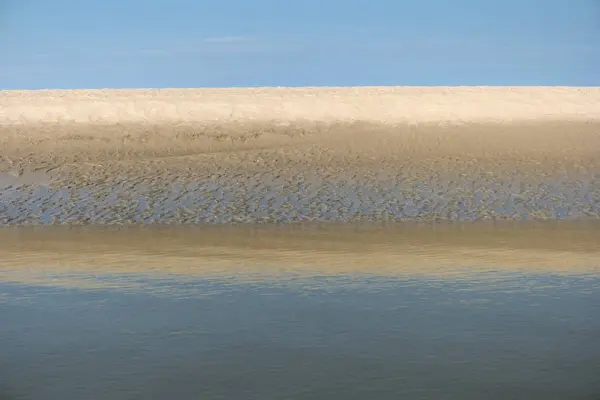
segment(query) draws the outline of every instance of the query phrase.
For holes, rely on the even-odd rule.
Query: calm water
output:
[[[83,247],[81,241],[95,237],[95,244],[116,236],[116,231],[92,234],[86,231],[63,234],[22,231],[17,239],[4,231],[0,275],[0,399],[401,399],[600,399],[600,278],[598,253],[590,249],[599,232],[577,230],[566,233],[531,231],[531,250],[519,245],[524,239],[500,240],[507,232],[470,235],[480,240],[467,250],[447,233],[438,237],[429,232],[387,234],[387,241],[372,233],[347,234],[341,242],[333,232],[316,235],[322,247],[314,246],[316,236],[288,234],[293,244],[283,245],[281,232],[221,235],[209,243],[198,234],[195,247],[190,245],[193,234],[162,233],[134,241],[108,255],[106,248]],[[243,247],[238,241],[249,236],[254,250],[246,249],[247,259],[236,257],[235,248]],[[280,256],[270,259],[256,249],[277,235],[281,240],[266,251]],[[368,250],[351,243],[360,236]],[[481,237],[487,237],[490,245],[484,246]]]

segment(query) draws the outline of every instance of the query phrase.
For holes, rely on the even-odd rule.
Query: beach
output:
[[[0,222],[11,225],[48,224],[196,224],[385,221],[462,221],[486,219],[515,220],[598,219],[600,210],[600,88],[543,88],[478,87],[368,88],[303,88],[17,91],[0,91],[0,172],[1,201]]]
[[[0,92],[0,393],[0,398],[65,399],[96,398],[337,398],[482,398],[560,399],[596,396],[599,354],[600,214],[600,88],[457,88],[312,88],[65,91]]]

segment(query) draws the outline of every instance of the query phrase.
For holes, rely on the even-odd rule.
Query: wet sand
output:
[[[600,88],[380,88],[266,89],[154,90],[0,92],[0,223],[5,225],[72,224],[201,224],[384,221],[427,221],[600,219]]]

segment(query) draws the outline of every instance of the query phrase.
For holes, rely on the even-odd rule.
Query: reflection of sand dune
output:
[[[291,273],[303,276],[363,274],[404,277],[419,276],[443,277],[488,270],[559,273],[563,274],[600,273],[600,227],[596,224],[553,223],[545,224],[437,226],[387,227],[318,226],[308,227],[242,227],[122,229],[105,228],[37,229],[22,228],[0,231],[0,261],[5,280],[18,281],[31,273],[85,273],[98,275],[119,273],[170,273],[201,277],[239,277],[259,275],[277,278]]]

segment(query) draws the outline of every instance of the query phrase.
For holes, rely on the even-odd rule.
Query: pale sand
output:
[[[140,122],[161,123],[187,122],[292,121],[304,120],[321,121],[357,121],[381,123],[416,123],[446,121],[502,121],[533,119],[587,119],[600,117],[600,88],[538,87],[362,87],[358,88],[267,88],[245,89],[172,89],[152,90],[0,91],[0,122],[5,123],[72,122],[83,123],[107,122],[112,123]]]
[[[7,224],[66,223],[199,223],[388,220],[430,220],[600,218],[600,88],[465,88],[348,88],[66,91],[0,92],[0,222]]]
[[[0,230],[0,259],[2,263],[0,281],[9,282],[62,284],[85,286],[94,283],[95,277],[129,274],[145,275],[151,278],[169,278],[164,274],[177,274],[180,278],[233,279],[237,281],[288,280],[316,277],[366,275],[408,279],[423,277],[443,279],[473,279],[481,282],[503,278],[505,273],[579,275],[599,276],[600,272],[600,227],[597,222],[505,223],[499,224],[484,223],[438,226],[391,226],[371,225],[351,226],[257,227],[120,228],[79,227],[73,228],[17,228]],[[107,287],[112,283],[101,280],[100,287]]]

